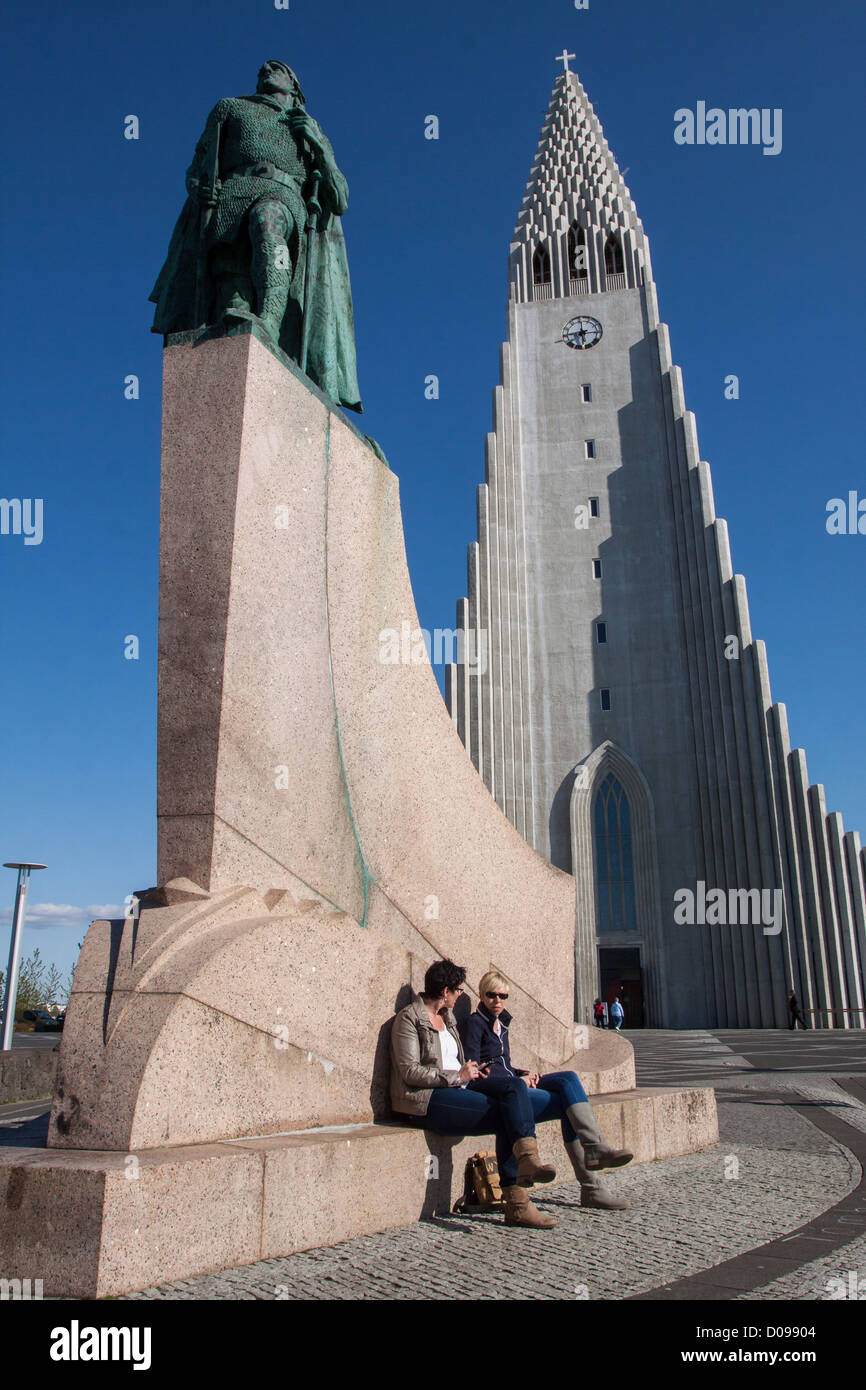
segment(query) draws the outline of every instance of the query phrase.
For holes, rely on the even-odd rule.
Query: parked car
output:
[[[34,1023],[34,1032],[41,1032],[62,1031],[65,1015],[60,1015],[56,1017],[44,1009],[28,1009],[23,1011],[22,1017],[25,1021]]]

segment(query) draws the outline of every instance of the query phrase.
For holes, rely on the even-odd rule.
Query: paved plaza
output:
[[[559,1222],[551,1232],[505,1228],[500,1216],[444,1216],[322,1248],[143,1290],[128,1300],[451,1300],[455,1299],[608,1300],[656,1298],[828,1300],[842,1289],[866,1292],[866,1189],[861,1185],[866,1164],[866,1033],[707,1032],[646,1031],[627,1034],[635,1047],[638,1085],[714,1085],[718,1099],[720,1144],[709,1151],[628,1167],[609,1177],[610,1184],[632,1201],[629,1211],[604,1213],[581,1210],[576,1183],[535,1191],[535,1201]],[[0,1143],[44,1143],[46,1101],[27,1101],[0,1108]]]
[[[630,1033],[636,1049],[638,1084],[713,1084],[719,1102],[720,1144],[710,1151],[623,1169],[609,1181],[633,1203],[629,1211],[609,1213],[582,1211],[576,1184],[561,1184],[534,1199],[559,1222],[550,1233],[504,1228],[500,1217],[442,1217],[335,1245],[145,1290],[130,1299],[451,1300],[455,1299],[616,1300],[636,1297],[823,1300],[853,1286],[866,1292],[866,1195],[860,1186],[866,1154],[866,1034],[672,1033]]]

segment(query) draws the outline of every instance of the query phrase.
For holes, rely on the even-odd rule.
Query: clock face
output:
[[[563,328],[562,339],[567,345],[575,349],[584,350],[595,346],[601,339],[603,332],[602,325],[597,319],[587,316],[578,316],[570,320]]]

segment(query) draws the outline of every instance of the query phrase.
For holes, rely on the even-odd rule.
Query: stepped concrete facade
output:
[[[586,1021],[595,995],[625,994],[627,1023],[666,1027],[783,1025],[790,989],[820,1027],[864,1027],[866,954],[866,852],[808,777],[804,752],[790,747],[784,704],[773,703],[764,644],[752,635],[745,582],[732,568],[726,523],[715,514],[709,465],[700,458],[695,425],[658,311],[647,238],[596,115],[575,73],[557,78],[511,245],[507,325],[477,507],[478,538],[468,552],[468,595],[456,605],[463,657],[445,670],[447,707],[473,762],[504,814],[537,851],[576,879],[575,1018]]]
[[[452,726],[428,661],[383,662],[382,631],[420,630],[406,564],[397,479],[353,425],[285,358],[248,330],[169,344],[165,353],[159,632],[158,886],[139,895],[129,918],[92,924],[77,964],[60,1051],[47,1144],[0,1152],[0,1263],[6,1277],[39,1277],[50,1297],[102,1297],[385,1229],[449,1208],[461,1190],[465,1158],[492,1139],[441,1139],[390,1114],[387,1103],[390,1020],[422,985],[427,964],[445,955],[467,966],[470,985],[491,967],[510,980],[517,1064],[539,1071],[576,1069],[592,1097],[604,1138],[644,1162],[705,1147],[718,1141],[714,1092],[709,1088],[635,1089],[634,1054],[628,1040],[574,1022],[574,880],[531,849],[490,797]],[[558,1124],[539,1127],[540,1149],[563,1169]]]

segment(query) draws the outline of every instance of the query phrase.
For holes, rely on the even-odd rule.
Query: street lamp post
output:
[[[24,919],[28,884],[31,871],[45,868],[45,864],[35,863],[10,862],[3,866],[18,869],[18,878],[9,957],[6,979],[5,1002],[2,1030],[0,1034],[0,1051],[12,1049],[14,1022],[18,985],[21,937]]]

